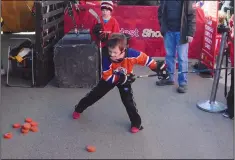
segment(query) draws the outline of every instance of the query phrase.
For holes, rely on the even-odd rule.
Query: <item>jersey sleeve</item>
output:
[[[136,64],[143,66],[147,66],[148,67],[152,70],[156,68],[157,66],[157,65],[156,61],[149,56],[148,56],[143,52],[142,52],[135,50],[134,51],[133,49],[129,51],[132,53],[130,53],[136,60]]]
[[[106,58],[104,58],[102,64],[102,70],[103,68],[102,73],[102,78],[103,80],[109,82],[107,83],[113,84],[117,83],[118,79],[118,76],[113,74],[112,65],[112,63]]]

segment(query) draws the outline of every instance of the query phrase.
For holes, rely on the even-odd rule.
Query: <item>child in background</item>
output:
[[[143,128],[141,124],[141,118],[136,107],[133,97],[133,93],[131,85],[135,80],[135,77],[133,73],[133,68],[135,64],[148,67],[159,75],[167,75],[165,68],[165,62],[156,62],[151,58],[144,53],[131,48],[127,48],[127,40],[125,35],[120,33],[112,34],[107,43],[109,57],[103,57],[102,66],[103,66],[102,77],[98,84],[83,98],[80,101],[75,107],[75,111],[73,113],[73,118],[76,119],[80,118],[80,114],[86,109],[102,98],[102,97],[116,86],[118,87],[120,93],[121,99],[126,109],[128,115],[131,122],[131,132],[136,133]]]
[[[101,4],[101,8],[102,14],[100,17],[101,23],[97,23],[99,22],[96,20],[94,22],[91,29],[91,34],[92,40],[96,41],[97,45],[100,47],[102,47],[102,51],[104,55],[107,55],[108,50],[106,46],[107,40],[111,33],[119,33],[120,31],[119,25],[117,21],[113,16],[112,18],[113,6],[113,2],[111,1],[102,1]],[[102,41],[101,46],[98,45],[100,45],[99,42]]]

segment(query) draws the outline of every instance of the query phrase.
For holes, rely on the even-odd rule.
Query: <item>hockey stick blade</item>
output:
[[[93,9],[89,9],[89,13],[90,13],[97,19],[98,23],[101,23],[100,17],[98,15]]]
[[[210,71],[222,70],[227,69],[232,69],[235,67],[225,67],[223,68],[215,69],[211,69],[197,70],[190,71],[184,72],[178,72],[178,74],[185,73],[200,73]],[[135,77],[138,78],[153,77],[158,76],[158,74],[151,74],[147,75],[143,75],[137,76]],[[176,74],[174,73],[167,73],[170,74]]]

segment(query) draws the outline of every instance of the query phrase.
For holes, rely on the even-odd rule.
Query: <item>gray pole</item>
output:
[[[217,58],[216,69],[216,71],[214,77],[211,93],[210,99],[205,101],[201,101],[197,103],[197,107],[202,110],[209,112],[215,113],[222,112],[225,110],[226,110],[227,106],[222,103],[215,101],[220,77],[221,70],[218,68],[221,68],[223,59],[224,47],[226,42],[227,36],[227,32],[224,32],[222,36],[222,39],[219,54]]]
[[[226,41],[227,37],[227,33],[225,32],[224,34],[223,32],[221,44],[218,57],[217,56],[217,61],[216,70],[213,83],[212,88],[210,99],[210,103],[216,102],[215,101],[218,87],[221,71],[219,68],[221,68],[223,62],[223,58],[224,48]]]

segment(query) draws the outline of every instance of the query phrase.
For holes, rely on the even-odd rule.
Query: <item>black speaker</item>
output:
[[[91,39],[91,37],[89,31],[90,30],[79,30],[78,33],[76,33],[73,31],[71,31],[62,38],[58,43],[58,45],[62,44],[63,45],[67,45],[71,44],[69,45],[78,44],[89,44],[93,43]]]
[[[99,68],[99,55],[98,48],[95,43],[91,39],[91,35],[87,33],[79,34],[70,34],[65,35],[55,46],[54,51],[54,56],[55,74],[55,78],[59,87],[68,88],[91,88],[95,86],[100,79]]]

